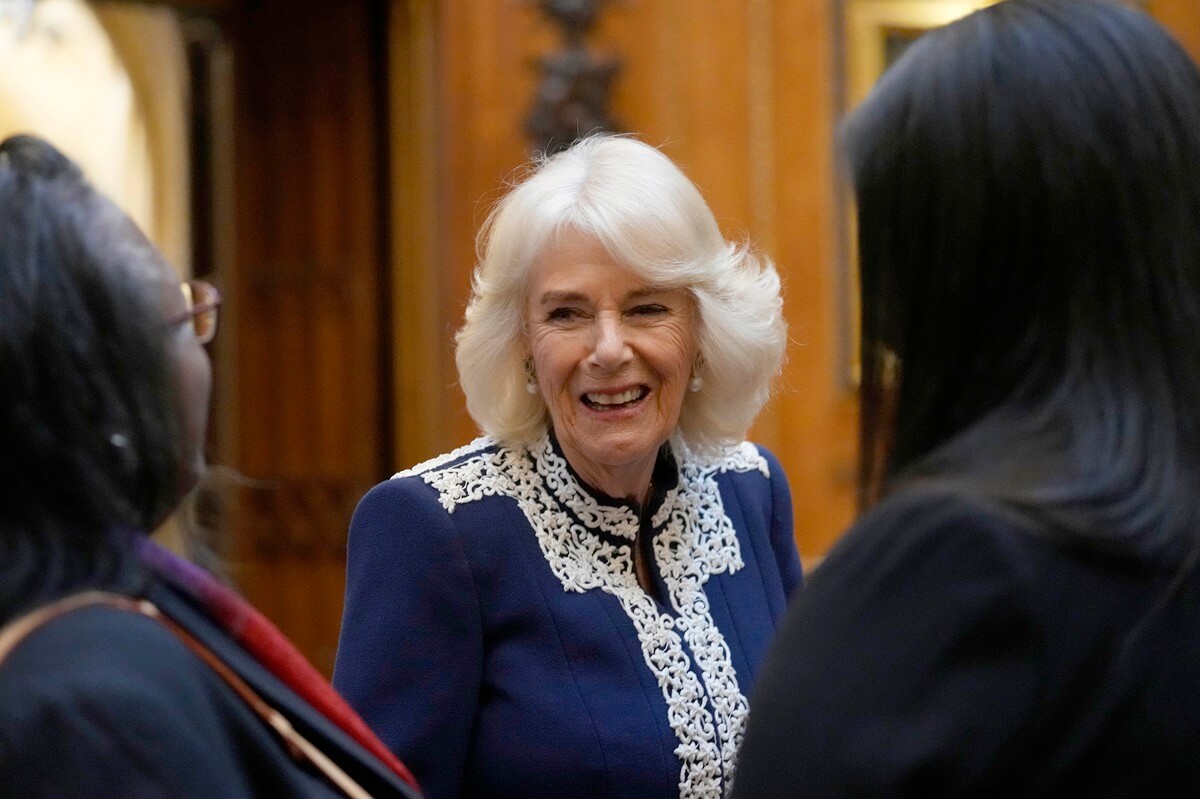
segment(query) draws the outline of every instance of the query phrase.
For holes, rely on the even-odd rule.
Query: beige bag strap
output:
[[[371,799],[371,795],[324,753],[296,730],[284,715],[267,704],[246,682],[203,643],[146,599],[137,599],[100,591],[90,591],[66,597],[39,608],[12,621],[0,630],[0,664],[28,636],[42,626],[72,611],[91,606],[104,606],[153,618],[172,632],[198,657],[220,676],[282,740],[293,757],[309,763],[352,799]]]

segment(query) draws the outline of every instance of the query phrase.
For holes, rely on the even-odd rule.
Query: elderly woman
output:
[[[743,247],[727,243],[696,187],[658,150],[628,138],[593,136],[546,160],[500,202],[479,236],[481,257],[456,356],[469,410],[487,436],[379,484],[362,500],[351,525],[347,597],[334,683],[417,775],[430,797],[720,797],[732,778],[747,711],[747,697],[768,642],[801,575],[792,532],[789,491],[777,460],[742,437],[768,396],[786,345],[775,269]]]
[[[405,769],[278,631],[234,592],[200,569],[153,544],[145,535],[174,510],[203,472],[211,369],[204,346],[216,333],[219,294],[202,281],[182,282],[131,221],[89,185],[75,165],[44,141],[23,135],[0,142],[0,626],[0,795],[7,797],[313,797],[417,797]]]

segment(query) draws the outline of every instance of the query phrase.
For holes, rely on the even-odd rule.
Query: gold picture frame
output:
[[[986,6],[994,4],[998,0],[841,0],[844,42],[843,87],[843,111],[848,112],[862,101],[882,74],[902,53],[906,47],[926,32],[949,23]],[[856,221],[851,188],[845,185],[843,202],[844,258],[843,283],[845,290],[843,305],[845,380],[849,388],[856,389],[861,381],[860,346],[860,315]]]

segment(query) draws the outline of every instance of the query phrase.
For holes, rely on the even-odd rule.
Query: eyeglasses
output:
[[[219,290],[209,283],[199,280],[189,280],[181,283],[180,287],[186,303],[185,311],[168,320],[167,324],[172,326],[191,321],[195,338],[202,344],[208,344],[215,335],[218,324],[218,310],[222,300]]]

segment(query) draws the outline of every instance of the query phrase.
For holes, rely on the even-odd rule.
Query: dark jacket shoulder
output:
[[[151,618],[106,607],[92,607],[69,613],[34,631],[11,652],[0,671],[0,796],[250,796],[253,788],[244,778],[230,727],[258,722],[247,711],[221,698],[214,676],[170,631]]]

